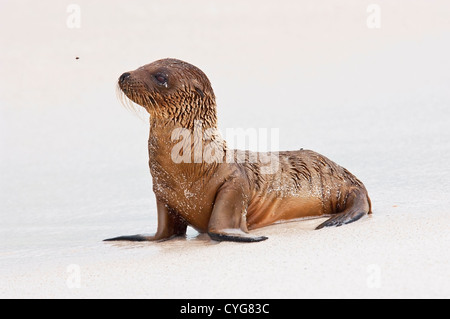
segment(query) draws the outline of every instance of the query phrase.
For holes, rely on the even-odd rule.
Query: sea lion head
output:
[[[119,77],[118,86],[128,99],[143,107],[149,112],[151,116],[160,117],[172,120],[187,118],[193,119],[196,118],[205,120],[205,117],[215,117],[215,96],[209,80],[203,72],[198,68],[186,62],[175,59],[161,59],[138,68],[138,69],[124,73]]]

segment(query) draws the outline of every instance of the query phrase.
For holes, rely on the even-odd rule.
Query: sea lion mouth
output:
[[[118,83],[116,90],[116,94],[119,100],[124,107],[135,112],[142,108],[149,112],[156,109],[157,103],[153,96],[146,91],[142,92],[142,90],[137,90],[133,89],[128,86],[125,86]]]
[[[132,78],[130,73],[126,72],[120,76],[118,81],[116,90],[117,96],[122,105],[123,105],[128,109],[132,110],[136,112],[140,109],[138,106],[142,107],[148,112],[156,109],[157,103],[146,84],[136,80],[137,79]]]

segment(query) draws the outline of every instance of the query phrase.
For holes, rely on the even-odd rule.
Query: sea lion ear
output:
[[[203,99],[205,96],[202,90],[197,87],[195,87],[195,90]]]

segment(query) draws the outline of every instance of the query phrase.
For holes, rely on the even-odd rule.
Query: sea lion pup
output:
[[[152,236],[138,235],[117,237],[106,240],[150,241],[163,240],[185,234],[188,224],[200,232],[207,232],[213,240],[222,241],[255,242],[267,239],[263,236],[252,236],[247,231],[280,221],[312,216],[332,216],[316,228],[328,226],[338,226],[356,221],[366,214],[371,213],[370,199],[364,185],[348,171],[320,154],[307,150],[290,151],[275,153],[236,152],[229,149],[217,130],[217,121],[215,96],[209,80],[201,70],[191,64],[175,59],[162,59],[121,75],[118,82],[121,91],[131,100],[144,108],[150,114],[149,163],[157,206],[158,224],[156,233]]]

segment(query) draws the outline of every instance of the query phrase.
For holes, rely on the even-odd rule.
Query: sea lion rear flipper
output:
[[[371,213],[371,206],[369,198],[365,192],[354,191],[348,195],[347,208],[343,211],[334,215],[327,220],[315,228],[320,229],[324,227],[339,226],[357,221],[358,220],[365,215]]]
[[[358,220],[366,214],[366,212],[362,211],[345,211],[340,213],[339,213],[331,217],[327,220],[316,227],[316,229],[320,229],[324,227],[339,226],[346,224],[348,224]]]
[[[257,242],[269,239],[264,236],[252,236],[247,233],[246,210],[244,196],[244,191],[238,182],[229,181],[226,185],[225,183],[218,192],[214,203],[214,207],[208,225],[208,233],[211,239],[218,241],[251,242]]]

